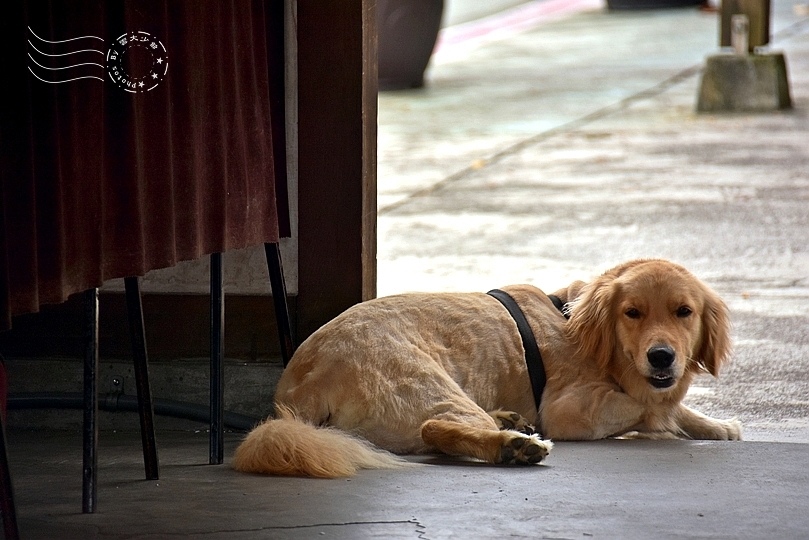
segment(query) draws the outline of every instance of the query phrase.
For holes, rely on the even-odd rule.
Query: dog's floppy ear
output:
[[[584,281],[577,280],[566,287],[555,291],[552,295],[557,297],[561,300],[562,304],[566,304],[575,300],[580,295],[581,291],[586,285]]]
[[[701,346],[695,359],[699,365],[715,377],[718,377],[721,366],[728,360],[731,351],[730,328],[730,320],[727,306],[718,295],[705,286],[704,296],[705,302],[702,315],[702,341]]]
[[[614,344],[615,324],[613,318],[613,304],[616,293],[616,286],[614,282],[614,276],[605,274],[580,289],[577,299],[570,304],[570,318],[567,324],[566,331],[569,338],[578,345],[579,352],[586,358],[593,358],[602,369],[606,369],[613,354]]]

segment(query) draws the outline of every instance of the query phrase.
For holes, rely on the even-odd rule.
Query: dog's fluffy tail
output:
[[[278,407],[275,418],[267,420],[253,429],[238,447],[234,455],[233,466],[237,471],[290,476],[306,476],[322,478],[334,478],[351,476],[361,469],[384,469],[406,467],[410,463],[361,439],[335,428],[315,426],[298,419],[290,410]]]

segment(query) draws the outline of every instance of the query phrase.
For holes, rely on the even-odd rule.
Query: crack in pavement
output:
[[[601,119],[624,110],[634,103],[658,96],[670,88],[702,72],[704,66],[700,64],[685,69],[651,87],[631,95],[615,103],[607,105],[590,113],[559,125],[519,141],[503,149],[458,171],[431,185],[413,192],[406,197],[388,205],[379,208],[378,215],[389,213],[405,205],[415,199],[427,196],[439,191],[481,169],[497,163],[508,157],[512,156],[529,147],[546,141],[555,136],[573,131]]]
[[[419,540],[430,540],[426,535],[426,527],[418,520],[414,518],[409,520],[387,520],[353,521],[294,525],[257,527],[253,528],[239,529],[226,529],[206,531],[201,531],[193,535],[199,537],[233,533],[245,533],[262,531],[287,530],[300,530],[317,528],[322,527],[339,527],[373,525],[413,525],[415,530],[416,536]],[[188,531],[180,533],[163,533],[163,536],[169,537],[173,536],[180,537],[188,537]],[[132,536],[131,539],[140,538],[151,538],[151,533],[143,536]]]

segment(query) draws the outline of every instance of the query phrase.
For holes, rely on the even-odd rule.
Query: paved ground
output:
[[[226,466],[207,466],[207,436],[203,433],[160,433],[161,480],[144,482],[137,433],[104,433],[100,452],[98,509],[95,514],[81,514],[81,452],[79,436],[54,431],[47,433],[16,433],[11,439],[23,535],[26,540],[151,540],[181,538],[200,540],[309,539],[492,539],[518,538],[581,539],[797,539],[809,537],[809,516],[804,508],[809,476],[805,466],[806,445],[794,444],[616,440],[558,445],[547,466],[493,468],[479,463],[422,458],[417,468],[397,471],[364,471],[350,479],[327,481],[314,479],[272,478],[236,473]],[[229,451],[238,440],[234,436],[227,445]]]
[[[379,288],[381,295],[406,290],[485,290],[508,283],[529,281],[550,290],[573,279],[591,277],[620,261],[639,256],[664,256],[687,265],[725,296],[734,316],[735,360],[719,382],[704,379],[687,399],[707,413],[742,418],[748,442],[612,441],[558,444],[545,467],[509,468],[423,458],[419,467],[401,471],[364,471],[352,479],[331,481],[267,478],[236,473],[226,466],[208,466],[205,432],[160,432],[161,480],[144,482],[136,433],[104,431],[101,435],[98,513],[80,514],[80,434],[12,430],[9,435],[23,537],[31,539],[476,538],[809,538],[807,450],[809,439],[809,259],[806,241],[809,187],[809,20],[788,0],[773,1],[775,46],[786,51],[795,106],[793,111],[760,115],[697,116],[694,112],[700,65],[716,48],[716,15],[690,10],[608,13],[590,0],[542,0],[501,16],[498,31],[490,31],[491,21],[448,28],[424,89],[380,96],[379,217]],[[227,461],[240,437],[234,433],[226,445]]]

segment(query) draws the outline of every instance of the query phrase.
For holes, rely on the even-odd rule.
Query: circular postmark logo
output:
[[[168,68],[168,57],[164,44],[158,39],[144,31],[137,31],[123,34],[113,41],[107,53],[107,72],[112,81],[117,85],[127,91],[135,93],[146,92],[152,90],[165,78]]]

